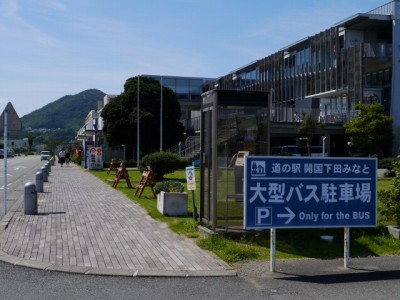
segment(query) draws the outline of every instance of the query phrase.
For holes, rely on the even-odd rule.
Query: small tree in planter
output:
[[[160,213],[164,215],[173,216],[186,216],[188,209],[188,196],[186,192],[184,192],[184,186],[181,182],[177,181],[164,181],[158,182],[155,186],[155,191],[157,194],[157,208]]]
[[[176,154],[171,153],[167,152],[154,152],[143,157],[141,161],[141,173],[146,166],[150,166],[152,170],[157,181],[161,181],[165,174],[171,173],[176,170],[184,168],[191,163],[186,159],[182,158]]]

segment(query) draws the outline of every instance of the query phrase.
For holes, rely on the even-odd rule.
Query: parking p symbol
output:
[[[256,220],[255,225],[271,225],[272,223],[272,218],[271,214],[272,212],[272,208],[270,207],[258,207],[260,208],[255,208],[256,212]]]

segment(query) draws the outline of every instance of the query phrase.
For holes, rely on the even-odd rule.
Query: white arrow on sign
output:
[[[288,218],[288,220],[284,223],[286,224],[290,223],[295,216],[296,216],[293,212],[289,207],[285,207],[286,211],[287,209],[288,214],[277,214],[277,217],[280,218]]]

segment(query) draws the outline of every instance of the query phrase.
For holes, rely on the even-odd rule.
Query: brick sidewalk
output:
[[[234,276],[237,272],[213,254],[201,249],[195,245],[194,241],[174,233],[163,223],[154,220],[148,216],[146,211],[122,194],[79,167],[73,165],[66,167],[53,166],[48,181],[44,183],[44,193],[38,193],[38,215],[24,215],[22,205],[12,216],[0,239],[0,260],[51,270],[72,271],[94,274],[148,276]]]

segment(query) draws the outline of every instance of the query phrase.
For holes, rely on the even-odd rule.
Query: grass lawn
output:
[[[378,190],[385,190],[390,189],[392,181],[391,178],[380,178],[382,179],[378,179]]]
[[[193,199],[191,190],[188,195],[188,217],[165,217],[157,211],[157,202],[149,186],[145,188],[141,197],[135,196],[135,189],[142,174],[136,170],[128,170],[133,189],[128,188],[124,178],[119,182],[117,189],[125,194],[144,208],[152,218],[167,223],[172,230],[178,233],[197,240],[198,245],[213,252],[225,261],[230,263],[256,259],[269,259],[270,230],[253,231],[232,235],[215,234],[205,238],[201,237],[198,228],[198,224],[193,218]],[[276,232],[276,259],[291,258],[302,258],[306,257],[323,259],[343,257],[343,228],[332,228],[328,229],[281,229]],[[384,225],[376,228],[354,228],[350,229],[351,237],[350,252],[351,257],[365,256],[400,255],[400,241],[393,238],[388,234]],[[89,171],[94,175],[111,186],[115,177],[115,171],[109,174],[105,171]],[[165,180],[178,180],[186,184],[185,170],[180,170],[165,176]],[[194,202],[198,209],[199,205],[200,175],[196,169],[196,180],[197,188],[194,194]],[[390,180],[378,180],[378,189],[390,189]],[[335,238],[332,243],[321,240],[320,235],[331,235]]]

